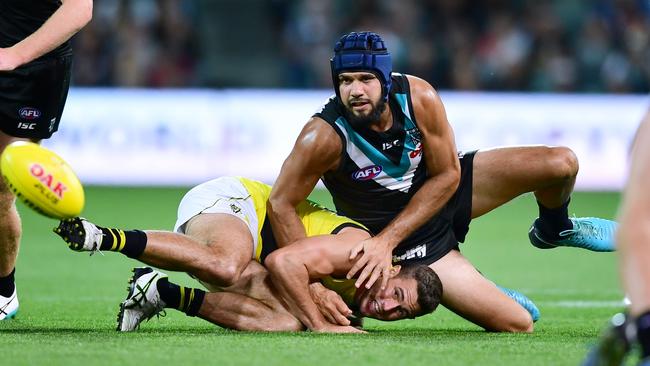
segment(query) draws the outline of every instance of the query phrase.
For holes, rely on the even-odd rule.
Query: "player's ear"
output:
[[[401,266],[399,265],[394,265],[396,266],[392,266],[389,273],[391,278],[397,276],[399,273],[401,269]]]

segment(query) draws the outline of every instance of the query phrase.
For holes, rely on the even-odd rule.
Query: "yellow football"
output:
[[[32,142],[19,141],[9,144],[0,157],[0,171],[5,181],[14,194],[28,206],[42,214],[55,219],[61,219],[79,216],[84,206],[84,190],[77,176],[68,164],[54,152]]]

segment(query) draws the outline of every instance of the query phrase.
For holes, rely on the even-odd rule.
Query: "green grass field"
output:
[[[246,333],[224,330],[201,320],[170,310],[166,317],[146,322],[137,333],[121,334],[114,330],[118,304],[126,294],[126,283],[135,262],[115,253],[91,256],[72,252],[50,231],[57,222],[37,215],[20,205],[25,230],[16,274],[21,308],[16,320],[0,322],[2,345],[1,365],[74,365],[99,364],[232,365],[249,364],[272,365],[522,365],[577,365],[607,319],[621,308],[622,294],[617,275],[615,254],[607,253],[592,253],[570,248],[539,250],[528,244],[527,230],[537,212],[533,196],[525,196],[473,222],[467,242],[461,246],[462,251],[488,277],[501,285],[522,291],[537,303],[542,314],[533,334],[490,334],[443,309],[423,318],[391,323],[366,321],[367,335],[280,334]],[[84,215],[100,224],[125,228],[170,229],[175,221],[176,206],[186,189],[162,188],[120,188],[88,187]],[[579,216],[614,217],[619,195],[611,193],[580,193],[573,196],[570,213]],[[193,283],[185,274],[172,274],[172,278],[186,284]],[[319,191],[315,199],[328,203],[327,195]]]

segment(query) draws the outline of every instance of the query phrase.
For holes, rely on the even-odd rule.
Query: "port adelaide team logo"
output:
[[[378,165],[371,165],[373,166],[368,166],[360,169],[352,173],[352,179],[359,181],[365,181],[370,180],[378,176],[383,170],[382,166]]]

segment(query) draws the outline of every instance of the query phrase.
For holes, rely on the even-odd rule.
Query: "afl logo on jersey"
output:
[[[19,117],[25,120],[31,120],[38,119],[41,115],[41,111],[35,108],[31,107],[24,107],[19,110]]]
[[[382,172],[383,168],[379,165],[371,165],[373,166],[368,166],[355,171],[352,175],[353,180],[362,181],[370,180],[378,176]]]

